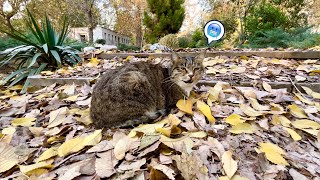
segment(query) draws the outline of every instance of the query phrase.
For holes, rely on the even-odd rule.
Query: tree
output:
[[[135,45],[139,47],[143,46],[142,45],[142,34],[143,36],[142,27],[142,18],[143,12],[147,5],[145,0],[113,0],[113,4],[116,10],[117,22],[116,20],[115,30],[120,33],[125,35],[132,36],[135,40]]]
[[[180,29],[182,24],[185,17],[185,10],[183,6],[184,0],[147,0],[148,6],[149,11],[144,11],[144,17],[143,22],[147,29],[145,36],[147,40],[151,43],[155,43],[157,41],[162,37],[168,34],[173,34],[177,33]]]
[[[12,24],[12,19],[20,10],[20,8],[21,6],[26,4],[27,0],[9,0],[3,1],[5,0],[0,0],[0,24],[4,24],[6,28],[9,28],[12,32],[15,30]]]

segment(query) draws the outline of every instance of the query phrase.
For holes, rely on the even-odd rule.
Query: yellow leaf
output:
[[[245,104],[241,104],[240,107],[241,111],[245,114],[249,116],[254,117],[260,116],[263,114],[259,112],[250,107],[249,105]]]
[[[194,138],[203,138],[207,137],[207,133],[203,131],[197,131],[199,132],[194,132],[188,133],[188,136]]]
[[[27,176],[31,176],[36,177],[40,176],[44,174],[48,174],[49,172],[49,170],[43,168],[39,168],[39,169],[32,170],[26,173]],[[42,180],[43,180],[49,179],[48,180],[51,178],[42,178]],[[34,179],[32,178],[30,177],[30,179]]]
[[[80,110],[81,112],[81,117],[75,119],[77,120],[77,121],[82,123],[86,125],[89,125],[93,123],[90,115],[90,108],[85,109],[87,110]],[[80,113],[74,112],[77,114],[78,114]],[[70,111],[69,112],[70,114]]]
[[[57,155],[58,155],[58,147],[52,147],[48,149],[42,153],[39,157],[36,162],[40,162],[46,160],[47,160]]]
[[[0,173],[4,172],[10,169],[14,166],[19,162],[18,157],[14,152],[15,152],[15,148],[6,143],[0,142]]]
[[[96,130],[94,133],[85,137],[84,136],[83,143],[86,146],[93,146],[97,144],[101,141],[102,135],[102,130]]]
[[[23,86],[24,85],[16,85],[11,87],[10,86],[9,90],[13,90],[14,91],[18,90],[22,90]]]
[[[34,120],[35,122],[36,118],[16,118],[18,119],[14,119],[12,122],[12,125],[15,126],[23,126],[28,127],[33,125],[35,124]]]
[[[19,168],[20,166],[20,171],[25,174],[33,170],[41,168],[51,168],[52,166],[52,164],[54,160],[46,160],[48,161],[40,162],[35,164],[29,165],[20,165]]]
[[[76,138],[69,140],[63,143],[58,149],[58,155],[61,157],[65,156],[69,154],[77,152],[84,148],[85,146],[83,142],[83,138],[77,137]]]
[[[163,135],[161,135],[161,137],[159,141],[166,145],[167,146],[171,148],[177,150],[175,151],[183,152],[186,148],[187,153],[191,153],[194,145],[194,143],[189,136],[183,136],[179,138],[174,138],[176,139],[169,138]]]
[[[210,99],[212,102],[216,102],[219,101],[219,95],[223,88],[222,86],[222,82],[218,82],[214,87],[209,89],[208,92],[211,96],[210,95]]]
[[[237,114],[234,114],[230,115],[230,116],[226,118],[226,122],[229,124],[233,125],[233,126],[237,125],[241,123],[244,123],[245,121],[246,120],[241,120],[241,116]]]
[[[97,67],[99,63],[99,62],[98,58],[91,58],[89,63],[86,65],[89,67]]]
[[[153,51],[156,53],[162,53],[162,51],[157,49],[158,50]]]
[[[72,102],[76,101],[79,95],[80,94],[72,96],[71,96],[65,99],[67,101],[71,101]]]
[[[267,83],[263,81],[262,85],[265,90],[269,92],[272,92],[272,87]]]
[[[318,136],[319,137],[320,130],[306,129],[300,129],[308,133],[317,137]]]
[[[306,103],[304,104],[314,105],[314,102],[311,101],[303,97],[299,94],[298,93],[294,93],[297,98],[302,102]]]
[[[161,128],[166,124],[168,123],[168,119],[164,119],[164,120],[157,122],[153,124],[142,124],[135,128],[131,130],[129,134],[127,135],[132,138],[136,136],[137,132],[140,132],[146,134],[153,134],[155,133],[157,128]]]
[[[182,99],[178,101],[176,105],[180,110],[188,114],[193,115],[192,106],[193,104],[191,100],[184,100]]]
[[[5,128],[2,130],[2,134],[11,135],[12,135],[16,132],[16,128],[14,127],[7,127],[9,128]]]
[[[320,99],[320,93],[319,93],[312,91],[313,90],[307,87],[303,86],[302,87],[308,95],[309,95],[316,99]]]
[[[291,104],[293,105],[289,105],[288,108],[289,108],[292,115],[299,118],[307,118],[307,117],[304,111],[302,111],[304,110],[300,108],[295,104]]]
[[[268,106],[264,106],[259,104],[257,100],[253,98],[249,98],[249,101],[252,106],[255,110],[261,111],[265,111],[270,109],[270,107]]]
[[[50,113],[49,125],[47,126],[50,128],[55,127],[61,124],[62,124],[65,119],[66,115],[68,111],[68,108],[67,107],[63,107],[59,109],[51,112]]]
[[[289,128],[285,128],[287,127],[283,128],[289,133],[294,140],[294,141],[298,141],[302,139],[302,137],[297,133],[293,130]]]
[[[220,179],[218,180],[231,180],[226,176],[222,176],[218,178]]]
[[[236,172],[238,168],[237,163],[232,157],[232,153],[231,151],[227,151],[225,152],[224,152],[222,156],[222,160],[223,168],[226,174],[229,178],[232,178],[235,173]]]
[[[320,124],[314,121],[308,120],[298,120],[293,122],[292,123],[292,124],[295,128],[300,129],[306,129],[310,128],[316,130],[316,129],[320,129]]]
[[[250,180],[248,178],[240,176],[241,175],[235,175],[230,179],[233,180]]]
[[[211,123],[214,123],[215,121],[215,119],[212,115],[212,113],[210,107],[208,105],[201,101],[197,101],[197,107],[207,118]]]
[[[165,128],[157,128],[156,131],[168,137],[170,137],[171,133],[171,129]]]
[[[268,160],[273,163],[278,165],[282,165],[289,166],[288,162],[281,156],[281,154],[275,152],[275,151],[271,151],[267,153],[265,153]]]
[[[272,120],[271,122],[273,125],[280,124],[286,127],[290,127],[291,121],[284,116],[282,115],[274,115],[272,116]]]
[[[130,150],[130,147],[133,142],[138,141],[138,138],[131,138],[127,136],[125,136],[122,138],[115,144],[114,149],[114,154],[117,160],[122,160],[125,156],[126,152]]]
[[[241,123],[239,124],[238,124],[234,126],[229,130],[232,133],[237,134],[246,133],[250,133],[248,134],[254,133],[255,130],[250,124],[246,123]]]
[[[42,70],[41,75],[47,76],[55,74],[54,73],[50,71],[43,71]]]
[[[259,143],[259,144],[261,148],[259,150],[265,153],[268,160],[273,163],[275,164],[282,165],[289,165],[288,162],[281,156],[286,154],[285,151],[276,145],[271,143]]]

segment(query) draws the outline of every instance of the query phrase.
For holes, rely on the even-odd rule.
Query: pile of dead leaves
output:
[[[0,92],[0,178],[30,179],[97,179],[101,178],[116,179],[223,179],[241,180],[248,179],[317,179],[320,175],[320,94],[304,86],[305,93],[289,93],[284,89],[273,89],[266,83],[262,81],[260,88],[248,87],[233,87],[226,83],[220,82],[213,87],[201,87],[198,92],[194,93],[186,100],[180,100],[177,104],[177,108],[166,117],[153,124],[141,125],[133,129],[115,129],[104,132],[93,128],[89,113],[90,98],[92,87],[86,85],[81,87],[72,85],[59,86],[53,85],[37,91],[31,88],[27,94],[21,96],[17,92],[22,88],[18,86]]]

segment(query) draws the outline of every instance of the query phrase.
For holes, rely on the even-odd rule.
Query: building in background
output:
[[[125,35],[119,34],[116,32],[106,28],[99,26],[97,26],[93,31],[93,42],[94,42],[98,39],[105,39],[107,45],[113,45],[117,46],[120,44],[124,44],[129,45],[130,43],[130,37],[129,37]],[[89,37],[89,28],[87,27],[81,27],[77,28],[70,28],[70,30],[69,37],[73,39],[77,40],[80,42],[84,42],[88,41]]]

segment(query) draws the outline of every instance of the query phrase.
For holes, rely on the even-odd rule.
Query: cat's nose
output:
[[[189,78],[192,79],[194,75],[192,74],[188,74]]]

